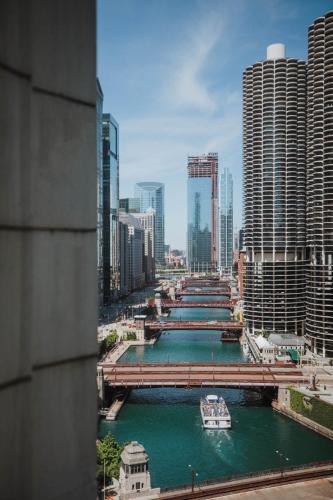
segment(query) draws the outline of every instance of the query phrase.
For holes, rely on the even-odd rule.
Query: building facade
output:
[[[264,330],[274,332],[303,334],[305,319],[305,277],[306,261],[305,238],[305,176],[306,154],[306,66],[304,62],[285,58],[285,47],[281,44],[275,44],[268,47],[266,60],[255,64],[245,70],[243,77],[243,100],[244,198],[244,222],[246,255],[244,285],[244,313],[247,331],[253,333]]]
[[[190,271],[213,271],[217,270],[218,256],[218,161],[218,153],[209,153],[205,155],[188,157],[187,173],[188,171],[187,192],[187,260]]]
[[[119,244],[120,266],[120,295],[125,296],[130,293],[131,287],[130,283],[129,270],[129,241],[128,226],[120,220],[119,223]]]
[[[103,301],[104,305],[109,305],[112,300],[118,297],[120,288],[120,281],[119,270],[120,266],[119,257],[119,229],[118,225],[119,215],[119,125],[110,113],[103,113],[103,126],[102,130],[103,138]]]
[[[129,292],[137,289],[143,287],[145,283],[144,260],[144,231],[139,221],[131,214],[120,212],[120,221],[122,224],[127,226],[128,236],[128,244],[127,253],[128,257],[127,264],[127,276],[128,290]]]
[[[221,273],[223,270],[230,272],[233,264],[233,182],[232,175],[228,168],[222,168],[219,176],[218,199],[218,222],[219,232],[218,237],[219,241],[218,254],[218,266]]]
[[[139,213],[140,211],[140,200],[137,198],[121,198],[119,202],[119,209],[124,212],[129,213]]]
[[[135,185],[135,193],[134,197],[139,199],[140,207],[140,212],[146,212],[150,207],[156,210],[155,220],[155,244],[154,253],[156,265],[163,266],[165,265],[164,253],[165,235],[164,197],[164,184],[157,182],[140,182]]]
[[[150,208],[144,213],[131,213],[137,219],[138,219],[144,231],[144,268],[146,283],[152,282],[155,278],[155,253],[154,255],[155,239],[156,213],[155,209]]]
[[[308,35],[308,87],[307,110],[308,121],[307,142],[307,245],[309,252],[309,264],[307,269],[306,336],[314,353],[326,357],[333,357],[333,72],[333,11],[326,15],[315,20],[309,28]]]
[[[97,166],[97,229],[96,227],[97,235],[97,272],[98,294],[98,304],[99,312],[103,305],[103,296],[104,298],[103,288],[104,284],[103,273],[104,266],[103,265],[103,140],[102,136],[103,118],[103,92],[99,81],[97,78],[96,85],[96,144],[97,160],[96,158]]]

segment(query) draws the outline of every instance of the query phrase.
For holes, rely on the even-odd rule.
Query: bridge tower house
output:
[[[136,441],[133,441],[127,445],[126,445],[121,455],[121,462],[119,480],[119,495],[121,500],[128,500],[136,498],[145,499],[154,499],[159,497],[160,489],[156,488],[152,490],[150,475],[148,467],[149,458],[143,446]]]
[[[161,300],[161,296],[160,293],[156,293],[155,296],[155,304],[157,311],[158,316],[161,316],[162,312]]]
[[[136,335],[136,340],[143,342],[145,341],[145,329],[146,329],[145,325],[145,321],[147,317],[146,315],[137,315],[133,318],[135,319]]]

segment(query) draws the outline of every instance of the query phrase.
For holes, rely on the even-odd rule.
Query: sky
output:
[[[242,222],[242,73],[246,67],[266,58],[266,47],[272,43],[285,43],[287,57],[307,60],[307,29],[314,19],[333,9],[333,0],[97,0],[97,72],[104,94],[103,112],[111,112],[119,124],[120,164],[120,197],[133,196],[135,182],[156,181],[165,183],[165,212],[166,242],[173,248],[186,249],[186,191],[186,179],[187,156],[212,152],[219,153],[219,167],[228,167],[232,173],[234,182],[234,230],[240,229]]]

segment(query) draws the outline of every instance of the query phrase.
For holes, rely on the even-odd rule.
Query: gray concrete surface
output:
[[[95,499],[96,377],[96,333],[97,317],[96,276],[96,140],[95,123],[96,49],[95,0],[2,0],[0,4],[0,318],[1,337],[0,356],[0,498],[4,500],[49,499],[69,500]]]
[[[333,477],[322,479],[291,484],[253,490],[248,492],[219,496],[212,498],[212,500],[223,500],[227,499],[234,500],[312,500],[332,500],[333,496]]]

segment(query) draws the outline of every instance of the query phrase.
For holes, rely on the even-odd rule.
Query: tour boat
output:
[[[208,395],[201,399],[200,404],[200,408],[203,425],[204,429],[227,429],[231,427],[231,418],[226,404],[223,397],[215,395]]]

